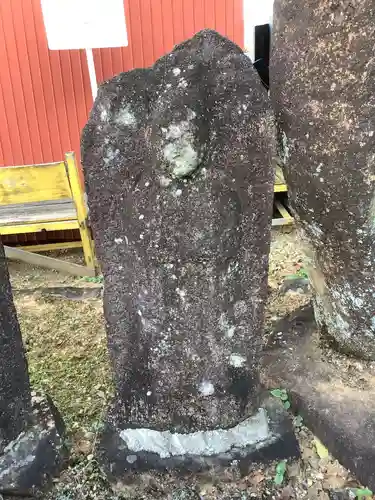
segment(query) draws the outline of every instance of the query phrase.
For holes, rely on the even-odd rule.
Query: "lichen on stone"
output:
[[[116,124],[123,126],[134,127],[136,127],[137,123],[137,120],[129,105],[125,105],[124,107],[120,108],[116,115],[114,120]]]
[[[187,109],[187,119],[172,123],[166,128],[162,127],[163,141],[163,160],[170,174],[174,178],[183,178],[194,172],[198,167],[201,161],[202,153],[198,150],[197,143],[195,125],[193,121],[197,114],[190,109]]]

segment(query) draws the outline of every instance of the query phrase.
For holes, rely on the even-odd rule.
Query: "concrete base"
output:
[[[148,429],[117,429],[108,423],[101,435],[96,452],[100,463],[111,476],[117,479],[126,479],[132,471],[158,470],[162,471],[173,470],[183,473],[199,472],[218,467],[228,467],[235,461],[244,472],[250,463],[294,457],[299,457],[299,448],[289,414],[284,409],[280,402],[272,398],[266,397],[258,413],[231,429],[220,429],[183,434],[155,431]]]
[[[356,475],[361,483],[375,491],[375,377],[370,368],[356,359],[338,354],[319,339],[312,306],[308,306],[281,320],[274,328],[274,333],[262,361],[262,382],[270,388],[279,387],[285,388],[289,393],[293,408],[303,416],[304,422],[323,443],[338,461]]]
[[[50,400],[35,396],[32,401],[32,414],[30,424],[26,430],[6,446],[0,457],[0,490],[19,491],[33,490],[42,487],[52,477],[61,470],[67,458],[67,451],[63,443],[64,431],[64,423]]]

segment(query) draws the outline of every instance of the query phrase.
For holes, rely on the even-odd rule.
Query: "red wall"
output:
[[[71,150],[79,152],[80,131],[85,123],[92,104],[92,100],[87,66],[84,51],[49,51],[43,23],[40,0],[0,0],[0,166],[38,163],[62,160],[64,152]],[[94,50],[94,54],[98,80],[102,81],[122,71],[150,65],[159,57],[172,49],[175,44],[184,40],[203,28],[213,28],[243,46],[244,31],[242,15],[242,0],[125,0],[129,47],[123,48]],[[69,25],[66,30],[69,37]]]

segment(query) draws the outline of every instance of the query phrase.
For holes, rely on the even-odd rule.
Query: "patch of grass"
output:
[[[352,491],[355,496],[358,500],[361,500],[373,498],[373,492],[370,490],[366,488],[355,488],[357,489],[352,489]]]
[[[301,268],[297,270],[296,275],[299,277],[307,279],[308,278],[308,274],[306,270],[302,267]]]
[[[112,392],[111,377],[100,301],[75,302],[61,299],[50,298],[46,299],[34,295],[16,298],[18,314],[28,359],[30,378],[33,389],[48,393],[52,398],[63,416],[68,432],[74,433],[80,430],[84,431],[92,429],[102,417],[103,411]]]
[[[83,278],[83,281],[91,283],[98,283],[100,284],[104,282],[104,277],[102,275],[98,275],[100,276],[88,277]]]

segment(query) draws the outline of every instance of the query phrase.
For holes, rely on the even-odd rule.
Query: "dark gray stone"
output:
[[[318,437],[336,459],[356,476],[361,483],[375,491],[375,400],[374,377],[370,370],[349,370],[346,356],[339,355],[326,347],[321,347],[312,306],[310,305],[282,319],[274,325],[274,331],[262,360],[262,382],[269,388],[281,387],[287,390],[293,409],[302,415],[304,424]],[[281,341],[279,333],[283,332]]]
[[[97,448],[97,454],[100,462],[108,474],[114,478],[122,477],[128,479],[132,476],[128,474],[133,471],[145,471],[151,468],[159,471],[174,470],[185,473],[203,473],[208,469],[210,474],[219,477],[223,469],[236,464],[243,474],[247,476],[252,464],[299,457],[300,451],[290,416],[279,400],[267,396],[261,398],[262,411],[266,417],[266,428],[262,438],[254,439],[261,423],[262,428],[264,420],[257,415],[253,417],[256,425],[248,426],[249,434],[246,445],[223,446],[229,441],[225,433],[231,430],[217,430],[221,435],[215,436],[206,432],[205,438],[201,439],[198,433],[183,434],[184,438],[199,447],[202,440],[206,442],[206,453],[197,453],[196,449],[188,451],[186,446],[181,446],[181,455],[173,453],[173,449],[169,448],[170,453],[165,453],[166,447],[161,447],[155,452],[149,451],[159,439],[158,433],[148,431],[146,435],[147,440],[144,451],[138,447],[134,449],[138,444],[135,439],[130,443],[123,438],[121,430],[115,428],[107,423]],[[174,443],[177,447],[182,436],[173,432]],[[217,447],[222,443],[224,451],[217,452]]]
[[[268,422],[266,431],[261,439],[251,441],[249,437],[247,446],[235,445],[221,452],[216,452],[217,442],[226,443],[225,431],[221,430],[222,436],[214,436],[207,434],[205,439],[208,444],[206,453],[188,452],[183,447],[181,455],[173,454],[160,454],[166,450],[159,447],[159,452],[129,448],[120,431],[107,423],[101,436],[97,451],[98,459],[110,477],[117,478],[122,477],[128,480],[130,471],[145,471],[151,468],[159,471],[174,470],[185,473],[203,473],[206,469],[218,477],[224,468],[237,464],[244,475],[248,474],[251,464],[299,457],[300,453],[292,422],[288,413],[278,399],[266,397],[261,400],[262,409],[267,417]],[[186,439],[199,444],[197,433],[183,434]],[[149,432],[147,436],[149,447],[158,437],[155,433]],[[181,435],[174,433],[174,442],[178,444]]]
[[[19,326],[14,305],[5,255],[3,247],[0,240],[0,455],[6,445],[18,435],[27,426],[31,403],[31,398],[26,359]]]
[[[259,448],[270,450],[285,439],[283,433],[273,442],[272,425],[276,425],[265,409],[260,410],[258,364],[262,344],[273,192],[273,171],[271,165],[273,134],[272,120],[266,94],[249,59],[238,46],[215,32],[206,29],[180,45],[150,68],[123,73],[101,86],[82,139],[82,153],[91,220],[97,251],[104,277],[104,305],[110,354],[114,369],[116,396],[99,447],[102,462],[117,476],[133,469],[156,468],[201,468],[260,453]]]
[[[248,57],[233,42],[207,29],[181,45],[150,68],[123,73],[101,86],[82,140],[83,161],[92,226],[105,281],[104,304],[110,352],[114,368],[117,405],[114,413],[115,424],[181,432],[232,427],[258,409],[258,383],[257,365],[261,344],[265,297],[267,293],[267,270],[273,193],[271,160],[272,124],[267,96]]]
[[[32,399],[28,376],[27,364],[19,326],[13,301],[6,260],[3,247],[0,240],[0,494],[7,490],[17,492],[37,488],[45,484],[63,465],[65,456],[63,445],[64,426],[62,421],[50,400],[45,401],[40,396]]]
[[[355,500],[356,496],[352,489],[346,488],[348,489],[334,490],[330,490],[328,493],[330,500]]]
[[[50,399],[45,399],[36,395],[32,400],[32,409],[29,419],[29,423],[25,431],[21,433],[7,445],[0,457],[0,494],[2,488],[11,491],[33,491],[37,488],[43,487],[56,474],[62,469],[66,462],[68,455],[64,442],[65,427],[61,418]]]
[[[315,290],[315,313],[320,327],[336,340],[339,350],[369,359],[375,359],[375,285],[374,274],[375,252],[374,237],[375,227],[374,178],[375,156],[374,67],[373,50],[375,39],[373,24],[374,4],[369,0],[358,2],[338,2],[334,0],[276,0],[274,9],[273,52],[271,59],[271,92],[280,129],[280,149],[284,160],[289,199],[293,214],[301,230],[301,240],[305,245],[310,268],[309,275]]]

